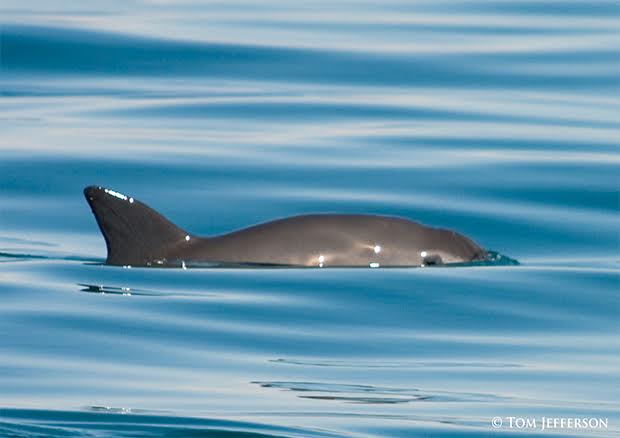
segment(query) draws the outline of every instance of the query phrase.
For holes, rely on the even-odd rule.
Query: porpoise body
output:
[[[84,189],[84,193],[105,239],[107,247],[106,264],[128,266],[184,266],[193,264],[258,265],[300,267],[389,267],[421,266],[463,263],[485,260],[487,252],[470,239],[454,231],[426,226],[401,217],[355,214],[310,214],[278,219],[214,237],[198,237],[183,230],[140,201],[112,190],[97,186],[90,186]]]

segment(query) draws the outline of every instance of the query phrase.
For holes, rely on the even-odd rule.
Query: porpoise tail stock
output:
[[[314,214],[295,216],[259,224],[218,236],[208,237],[195,236],[178,227],[142,202],[113,190],[97,186],[89,186],[84,189],[84,194],[94,214],[107,246],[106,264],[124,266],[264,266],[300,267],[407,267],[477,263],[484,264],[498,254],[486,251],[470,239],[454,231],[426,226],[400,217],[352,214]]]

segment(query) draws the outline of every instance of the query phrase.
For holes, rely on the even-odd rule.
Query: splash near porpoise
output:
[[[206,266],[339,267],[419,267],[443,265],[483,264],[518,264],[515,260],[484,249],[472,240],[452,230],[429,227],[404,218],[390,216],[355,214],[307,214],[270,221],[218,236],[200,237],[186,232],[140,201],[113,190],[97,186],[89,186],[84,189],[84,194],[94,214],[107,246],[107,264],[122,266],[165,266],[169,267]]]

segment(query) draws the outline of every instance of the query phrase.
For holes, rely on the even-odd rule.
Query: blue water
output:
[[[516,1],[208,2],[124,1],[90,2],[4,0],[0,9],[0,437],[121,436],[342,437],[477,436],[509,431],[507,416],[536,419],[538,426],[519,429],[523,434],[546,436],[616,436],[620,431],[620,180],[618,147],[620,143],[620,8],[616,1]],[[104,266],[105,244],[81,191],[90,183],[109,187],[144,201],[198,236],[216,234],[279,217],[316,212],[373,213],[396,215],[461,232],[486,247],[519,260],[520,266],[398,269],[126,269]],[[540,417],[604,418],[607,428],[541,430]],[[492,428],[492,417],[504,419],[501,429]]]

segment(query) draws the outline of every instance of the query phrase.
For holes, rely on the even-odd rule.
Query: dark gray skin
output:
[[[108,252],[106,263],[112,265],[149,266],[176,266],[201,263],[274,265],[304,267],[367,267],[420,266],[461,263],[483,260],[487,257],[486,251],[468,238],[451,230],[428,227],[403,218],[374,215],[332,214],[314,214],[290,217],[256,225],[226,234],[208,238],[194,236],[181,229],[141,202],[111,190],[91,185],[83,191],[106,241]]]

